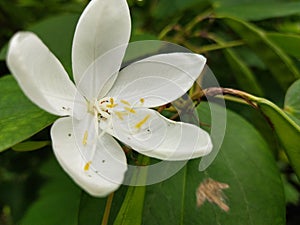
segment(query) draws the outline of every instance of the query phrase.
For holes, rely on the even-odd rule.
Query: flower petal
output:
[[[50,113],[62,116],[72,114],[73,100],[76,92],[76,88],[68,76],[60,62],[58,60],[49,50],[36,35],[30,32],[20,32],[15,34],[10,42],[7,57],[7,63],[10,70],[29,99],[42,108]]]
[[[84,73],[91,63],[104,53],[121,45],[127,44],[130,38],[131,26],[130,15],[128,6],[126,0],[92,0],[82,14],[77,25],[73,41],[72,54],[73,75],[76,83],[79,83]],[[125,47],[123,54],[118,57],[114,58],[114,63],[120,67],[125,51]]]
[[[162,116],[156,111],[148,109],[135,109],[135,111],[126,115],[123,113],[122,119],[118,114],[113,114],[112,124],[101,122],[100,127],[110,133],[124,143],[128,145],[137,151],[148,156],[166,160],[186,160],[203,156],[208,154],[212,149],[212,145],[210,137],[208,133],[200,128],[194,125],[186,123],[172,121]]]
[[[100,99],[104,97],[106,93],[110,90],[119,72],[120,64],[118,64],[118,60],[122,58],[127,45],[123,45],[119,47],[105,53],[92,62],[90,66],[86,70],[81,78],[80,82],[77,82],[77,87],[81,94],[90,100],[97,98]]]
[[[149,57],[134,63],[123,69],[119,74],[117,79],[112,88],[107,95],[113,97],[125,100],[132,103],[138,103],[140,99],[143,99],[143,107],[156,107],[173,101],[181,96],[188,91],[200,74],[205,66],[206,60],[203,56],[197,54],[187,53],[172,53],[168,54],[162,54]]]
[[[119,187],[122,182],[125,172],[127,168],[125,155],[118,143],[109,135],[103,135],[97,142],[97,150],[92,162],[85,160],[78,147],[76,144],[75,136],[73,132],[72,118],[68,117],[59,119],[53,124],[51,131],[54,152],[59,162],[63,168],[72,178],[76,183],[91,195],[100,197],[105,196],[114,191]]]

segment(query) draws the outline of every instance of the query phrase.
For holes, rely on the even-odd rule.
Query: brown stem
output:
[[[229,95],[237,97],[243,100],[250,105],[256,109],[258,108],[257,104],[253,101],[253,96],[247,93],[242,91],[229,88],[212,87],[203,90],[203,94],[201,97],[207,96],[211,96],[213,97],[219,95]]]
[[[112,204],[114,193],[112,193],[108,196],[105,209],[101,225],[107,225],[108,223],[108,221],[109,217]]]

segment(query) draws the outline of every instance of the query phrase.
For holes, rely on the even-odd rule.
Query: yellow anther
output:
[[[109,108],[113,108],[117,106],[119,104],[107,104],[106,107]]]
[[[136,113],[136,112],[133,108],[125,107],[124,108],[125,110],[131,113]]]
[[[88,171],[91,164],[91,161],[90,161],[86,163],[84,167],[84,171]]]
[[[140,98],[140,102],[143,104],[145,100],[143,99],[145,98]]]
[[[110,103],[111,104],[107,104],[106,107],[109,108],[113,108],[117,106],[119,104],[114,104],[114,99],[112,98],[111,97],[109,101]]]
[[[87,143],[88,135],[88,131],[85,131],[82,142],[83,145],[86,145]]]
[[[123,117],[124,113],[116,111],[115,113],[120,120],[121,120],[125,119]]]
[[[124,100],[120,100],[120,102],[126,105],[130,106],[130,103],[128,101]]]
[[[140,121],[135,125],[135,128],[140,129],[142,125],[146,123],[146,122],[150,117],[149,113],[148,115],[147,115]]]

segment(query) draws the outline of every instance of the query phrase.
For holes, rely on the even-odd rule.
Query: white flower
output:
[[[15,35],[10,42],[7,60],[8,66],[24,92],[33,102],[43,109],[51,113],[63,117],[56,120],[51,129],[51,136],[55,155],[63,168],[79,186],[94,196],[104,196],[116,190],[122,182],[127,168],[126,158],[124,152],[113,136],[142,154],[161,159],[172,160],[184,160],[202,156],[208,154],[212,148],[211,140],[207,133],[198,127],[190,124],[170,121],[162,116],[157,112],[148,108],[166,104],[178,98],[188,90],[201,72],[205,64],[205,58],[197,54],[183,53],[161,54],[149,57],[134,63],[119,71],[130,35],[130,15],[126,0],[93,0],[88,5],[79,19],[73,40],[72,53],[73,76],[75,81],[76,88],[61,64],[36,35],[29,32],[20,32]]]

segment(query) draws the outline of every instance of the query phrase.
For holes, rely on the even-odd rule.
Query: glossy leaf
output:
[[[61,224],[74,225],[99,225],[103,220],[107,199],[108,198],[96,198],[91,196],[79,188],[61,168],[54,156],[51,156],[49,160],[42,167],[39,174],[45,178],[45,183],[41,188],[37,200],[31,205],[29,207],[19,225],[57,225]],[[127,187],[120,187],[120,189],[115,192],[113,200],[108,218],[109,220],[108,224],[112,224],[118,214],[126,192]]]
[[[251,104],[262,112],[266,119],[266,120],[270,125],[274,131],[278,138],[290,162],[290,163],[298,177],[300,178],[300,126],[294,121],[280,108],[272,102],[266,99],[253,96],[244,92],[234,90],[230,90],[235,95],[247,100],[247,102],[252,102]],[[298,81],[292,86],[297,87],[288,90],[292,90],[286,95],[292,97],[292,101],[294,100],[298,101],[293,92],[296,90],[296,96],[298,91],[297,85],[298,87]]]
[[[172,3],[172,7],[170,7],[170,2],[167,0],[160,0],[155,8],[155,9],[153,12],[154,17],[158,19],[159,19],[172,16],[176,14],[176,12],[192,8],[192,9],[196,9],[200,11],[202,9],[204,9],[209,6],[209,1],[207,0],[201,0],[203,1],[195,0],[187,0],[183,1],[179,0],[174,0]]]
[[[141,186],[137,187],[132,186],[130,187],[129,187],[125,198],[121,208],[113,224],[116,225],[138,224],[141,224],[142,218],[142,214],[144,199],[145,191],[145,187]]]
[[[245,20],[250,20],[255,21],[273,18],[280,17],[288,16],[298,14],[300,14],[300,2],[279,2],[273,1],[272,3],[264,1],[252,1],[244,3],[239,2],[236,4],[222,6],[222,3],[216,7],[215,11],[217,15],[222,15],[222,16],[226,15],[231,16],[238,17]]]
[[[108,225],[109,224],[113,224],[120,210],[126,194],[127,186],[121,186],[116,192],[112,193],[113,196],[109,205],[108,202],[109,197],[103,198],[98,198],[91,196],[84,192],[82,192],[80,203],[78,210],[78,225],[94,225],[105,224],[106,221]]]
[[[298,191],[295,186],[288,181],[286,177],[282,176],[282,180],[284,185],[284,190],[286,198],[286,203],[288,204],[292,203],[291,204],[297,205],[298,201],[299,201],[300,195]]]
[[[28,27],[28,31],[29,30],[37,34],[47,46],[56,56],[62,63],[70,75],[71,73],[71,48],[73,36],[79,15],[77,14],[67,14],[65,15],[61,15],[48,18]],[[7,44],[0,50],[0,60],[5,60],[7,51]]]
[[[257,94],[258,95],[263,95],[263,91],[258,82],[255,76],[248,66],[247,65],[236,53],[233,49],[224,49],[223,51],[228,62],[235,74],[235,78],[240,88],[241,88],[246,91]]]
[[[0,121],[1,125],[0,130],[3,134],[0,138],[0,151],[2,151],[26,139],[52,123],[57,118],[40,109],[28,100],[26,96],[25,97],[17,84],[12,77],[8,76],[8,77],[1,78],[0,83]],[[63,15],[47,19],[29,28],[29,30],[34,31],[61,61],[67,70],[71,73],[71,47],[72,39],[78,17],[78,15]]]
[[[8,46],[6,44],[5,46],[1,48],[0,53],[0,60],[4,60],[3,61],[6,59],[7,49]]]
[[[105,204],[107,200],[107,198],[96,198],[91,196],[83,191],[82,192],[80,202],[78,210],[78,225],[87,225],[85,224],[93,225],[97,225],[101,224],[102,219],[104,210],[105,210]]]
[[[238,34],[242,37],[244,42],[251,47],[256,54],[260,56],[271,72],[273,76],[285,91],[296,79],[300,78],[300,74],[297,68],[292,61],[283,50],[276,45],[266,36],[265,32],[260,29],[254,25],[239,19],[231,17],[222,17],[223,20]]]
[[[57,118],[42,110],[35,105],[25,96],[12,76],[6,76],[1,78],[0,79],[0,144],[0,152],[28,138],[39,131],[48,126]]]
[[[40,189],[39,196],[37,200],[29,207],[24,217],[20,223],[22,225],[51,225],[60,224],[77,225],[78,209],[80,204],[81,190],[62,170],[53,157],[50,161],[45,164],[41,171],[43,175],[49,178],[48,182]]]
[[[40,149],[50,144],[50,141],[25,141],[27,142],[22,142],[17,144],[13,146],[12,145],[12,150],[17,151],[23,152],[26,151],[31,151],[35,150]]]
[[[130,224],[134,225],[137,224],[141,224],[142,220],[142,216],[146,187],[144,186],[134,186],[134,185],[138,180],[139,184],[141,182],[145,183],[147,175],[145,171],[140,173],[137,172],[133,177],[131,181],[132,186],[129,187],[126,194],[125,198],[118,214],[114,222],[114,225],[125,225]],[[146,165],[150,162],[148,157],[141,157],[140,162],[141,160],[142,165]]]
[[[297,58],[298,59],[300,59],[300,53],[299,49],[300,43],[300,35],[296,35],[277,33],[267,33],[267,37],[270,39],[277,45],[282,49],[288,54]]]
[[[236,90],[230,89],[223,89],[224,93],[230,93],[243,99],[257,109],[261,111],[265,118],[278,138],[290,162],[290,163],[299,179],[300,177],[300,126],[294,121],[280,108],[272,102],[266,99],[262,98],[256,97],[247,93]],[[298,90],[298,80],[289,90],[287,96],[290,96],[292,103],[295,99],[296,104],[299,103],[297,94]],[[296,89],[296,93],[294,92]],[[297,96],[297,98],[294,97]]]
[[[71,49],[73,37],[75,29],[79,15],[75,14],[67,14],[65,15],[61,15],[46,19],[45,20],[30,27],[29,26],[29,30],[37,34],[46,45],[55,55],[61,62],[70,76],[72,74],[71,67]]]
[[[284,107],[284,111],[288,113],[288,114],[300,127],[300,79],[299,79],[291,85],[286,94],[285,98]]]
[[[300,179],[300,126],[295,123],[294,121],[289,118],[285,112],[273,103],[265,99],[261,98],[254,98],[250,99],[256,103],[258,107],[266,117],[270,123],[278,137],[293,168]]]
[[[256,93],[258,95],[263,95],[263,91],[258,82],[254,74],[250,69],[247,64],[237,53],[238,52],[233,49],[229,48],[224,48],[223,52],[234,74],[233,74],[236,81],[240,88],[244,90],[252,93]],[[214,41],[221,45],[219,46],[225,45],[224,39],[223,41],[221,37],[214,35],[212,37]]]
[[[206,171],[202,173],[198,171],[199,159],[190,161],[180,172],[168,180],[158,184],[147,187],[144,209],[143,224],[162,224],[166,225],[171,224],[188,224],[201,225],[230,224],[242,225],[246,224],[261,225],[269,224],[276,225],[281,225],[285,224],[285,203],[281,179],[274,159],[266,143],[258,132],[249,123],[239,116],[231,111],[227,111],[228,115],[227,120],[227,128],[223,144],[217,157],[213,163]],[[217,206],[206,201],[203,206],[197,208],[195,195],[197,187],[202,181],[209,177],[219,182],[225,183],[229,185],[229,189],[224,190],[226,203],[230,208],[227,214]],[[210,123],[209,115],[210,115],[209,109],[202,102],[198,108],[201,119],[204,123]]]
[[[216,7],[226,7],[238,5],[242,4],[246,4],[250,2],[255,3],[259,3],[262,1],[260,0],[210,0],[215,6]],[[264,0],[264,2],[271,3],[279,2],[282,0]]]

